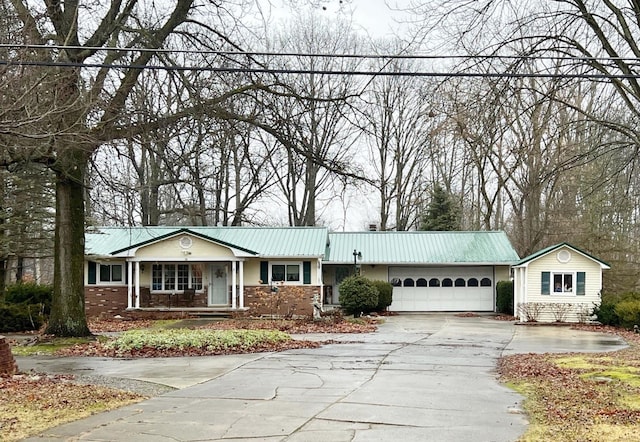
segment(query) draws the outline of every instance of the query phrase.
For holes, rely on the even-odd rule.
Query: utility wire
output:
[[[0,48],[9,49],[58,50],[84,50],[108,52],[148,52],[161,54],[172,53],[202,55],[243,56],[288,57],[317,58],[397,59],[416,59],[439,60],[455,59],[478,60],[493,60],[497,59],[512,60],[553,61],[623,61],[640,63],[640,58],[634,57],[592,57],[570,56],[530,55],[501,55],[497,54],[487,55],[462,55],[458,54],[442,55],[432,55],[420,53],[403,55],[395,54],[365,54],[314,53],[294,52],[241,51],[208,50],[178,49],[146,48],[129,48],[107,47],[102,46],[96,47],[65,45],[33,45],[11,44],[0,44]]]
[[[355,70],[311,69],[293,68],[266,68],[232,67],[185,66],[169,65],[145,65],[101,63],[58,62],[52,61],[12,61],[0,60],[0,65],[11,66],[28,66],[74,68],[100,68],[131,69],[163,71],[201,71],[221,73],[270,74],[306,74],[352,76],[421,77],[453,77],[476,78],[533,78],[554,79],[558,78],[571,79],[635,79],[640,78],[640,72],[636,74],[600,74],[578,73],[529,73],[507,72],[503,73],[459,72],[413,71]]]

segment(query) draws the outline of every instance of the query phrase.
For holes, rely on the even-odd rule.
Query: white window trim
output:
[[[303,272],[303,261],[269,261],[269,282],[273,284],[284,285],[303,285],[303,280],[304,279]],[[299,270],[299,281],[286,281],[286,265],[297,265]],[[274,281],[273,279],[272,270],[274,265],[285,265],[285,281]]]
[[[172,262],[163,262],[161,263],[153,263],[151,266],[151,279],[149,288],[151,293],[171,293],[182,292],[183,290],[178,288],[178,265],[187,265],[189,270],[188,277],[188,287],[192,289],[193,267],[195,265],[203,266],[201,277],[202,281],[202,288],[196,289],[196,293],[204,293],[205,284],[204,275],[204,264],[198,263]],[[171,289],[165,289],[165,265],[175,265],[175,273],[174,280],[175,288]],[[158,290],[154,289],[153,270],[154,266],[160,266],[162,270],[161,278],[162,284],[162,289]]]
[[[109,286],[122,286],[127,285],[126,276],[126,271],[125,262],[96,262],[96,285]],[[107,266],[111,267],[120,265],[121,269],[122,281],[111,281],[113,280],[105,281],[101,280],[101,266]],[[112,275],[112,268],[110,271],[110,275]]]
[[[550,292],[552,296],[577,296],[576,283],[577,285],[577,271],[550,271]],[[572,285],[570,291],[565,291],[563,287],[563,291],[555,291],[555,275],[571,275]]]

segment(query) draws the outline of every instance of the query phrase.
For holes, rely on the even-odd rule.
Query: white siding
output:
[[[600,294],[602,286],[602,270],[600,264],[593,259],[565,246],[551,252],[528,263],[524,277],[516,268],[515,288],[517,303],[548,303],[570,304],[574,305],[574,309],[566,320],[568,322],[574,322],[578,320],[577,311],[584,306],[590,308],[600,303]],[[561,273],[572,273],[576,276],[578,272],[585,272],[585,295],[576,295],[577,282],[574,275],[574,288],[572,293],[557,293],[553,291],[553,282],[551,280],[550,295],[543,295],[541,286],[542,272]],[[540,314],[538,321],[543,322],[555,321],[555,316],[548,309]],[[566,262],[562,262],[557,258],[560,251],[569,251],[570,259]],[[521,321],[526,319],[520,315]]]

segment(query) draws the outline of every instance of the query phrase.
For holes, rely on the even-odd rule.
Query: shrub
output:
[[[620,326],[630,329],[634,327],[634,325],[640,325],[640,301],[636,300],[626,300],[620,302],[616,304],[614,310],[620,321]]]
[[[525,303],[519,305],[519,311],[521,315],[525,317],[525,322],[536,322],[546,306],[544,303]]]
[[[569,314],[575,309],[573,304],[569,303],[548,303],[546,309],[550,310],[556,322],[565,322]]]
[[[513,281],[499,281],[496,285],[497,296],[496,297],[496,308],[498,313],[514,316],[514,309],[513,300],[514,296]]]
[[[620,319],[615,310],[616,306],[616,303],[611,301],[603,302],[593,310],[596,317],[597,321],[604,325],[616,326],[620,326]]]
[[[0,332],[20,332],[30,330],[36,330],[40,328],[44,322],[44,318],[41,312],[41,305],[27,304],[5,304],[0,306]]]
[[[53,293],[53,287],[50,285],[46,285],[29,282],[24,283],[19,283],[10,285],[6,287],[5,302],[8,304],[41,304],[45,314],[49,314],[50,310]]]
[[[353,314],[357,317],[362,313],[374,310],[378,304],[378,291],[371,281],[361,276],[355,275],[346,278],[342,281],[339,287],[339,301],[346,313]]]
[[[378,303],[376,307],[376,311],[386,311],[392,302],[392,297],[393,287],[390,282],[379,280],[373,280],[372,283],[378,291]]]

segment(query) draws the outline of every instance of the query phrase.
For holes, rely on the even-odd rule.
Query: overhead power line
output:
[[[96,47],[65,45],[30,45],[0,44],[0,48],[11,49],[56,50],[84,50],[106,52],[148,52],[160,54],[169,54],[173,53],[180,54],[207,55],[235,56],[296,57],[308,58],[367,59],[412,59],[435,60],[459,59],[472,60],[489,60],[502,59],[506,60],[559,61],[623,61],[640,63],[640,58],[634,57],[600,57],[537,55],[524,55],[476,54],[472,55],[454,54],[440,55],[419,53],[405,54],[369,54],[365,53],[359,54],[323,53],[289,52],[247,51],[206,50],[184,49],[142,48],[131,48],[109,47],[100,46]]]
[[[174,71],[198,71],[222,73],[267,74],[304,74],[354,76],[437,77],[493,78],[592,79],[640,79],[640,73],[625,74],[621,73],[539,72],[487,72],[419,70],[385,70],[385,68],[373,68],[369,70],[351,69],[320,69],[255,67],[245,66],[233,67],[229,66],[161,65],[140,65],[124,63],[79,62],[46,60],[0,60],[0,65],[73,68],[106,68]],[[0,44],[0,48],[39,50],[81,50],[135,52],[152,52],[160,54],[175,53],[202,55],[218,55],[228,57],[238,56],[249,57],[277,57],[375,59],[388,61],[395,59],[448,60],[454,59],[475,61],[488,60],[555,61],[577,62],[594,61],[612,61],[640,62],[637,58],[541,56],[495,55],[439,55],[417,54],[396,55],[392,54],[338,54],[283,52],[193,50],[94,47],[49,45],[22,45]]]
[[[79,63],[69,62],[33,61],[9,62],[5,60],[0,60],[1,65],[77,68],[106,68],[174,71],[199,71],[223,73],[286,74],[305,74],[328,75],[415,77],[454,77],[477,78],[541,78],[552,79],[556,78],[575,79],[635,79],[640,78],[640,74],[600,74],[578,73],[543,73],[495,72],[470,72],[406,71],[362,70],[280,68],[222,67],[192,66],[119,64],[107,63]]]

